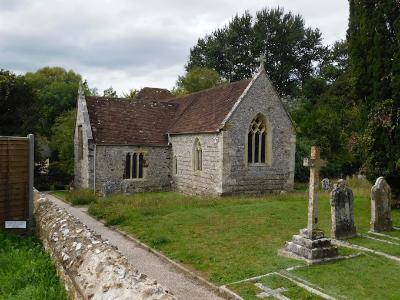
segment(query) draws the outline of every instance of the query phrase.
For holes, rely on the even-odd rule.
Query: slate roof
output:
[[[168,144],[167,133],[173,134],[217,132],[225,118],[231,110],[251,81],[247,79],[176,98],[164,99],[157,98],[158,101],[152,101],[147,97],[133,100],[117,98],[91,97],[86,97],[89,116],[93,134],[94,144],[119,144],[140,145],[159,146]]]

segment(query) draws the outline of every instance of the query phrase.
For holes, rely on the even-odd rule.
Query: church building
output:
[[[262,65],[253,78],[225,84],[214,88],[175,98],[168,90],[145,88],[138,94],[137,99],[127,99],[85,96],[80,91],[77,103],[77,116],[74,142],[75,164],[75,187],[80,188],[89,188],[104,195],[108,195],[119,192],[130,193],[149,191],[165,191],[172,190],[188,194],[214,196],[248,193],[256,194],[293,189],[294,177],[296,134],[291,120]]]

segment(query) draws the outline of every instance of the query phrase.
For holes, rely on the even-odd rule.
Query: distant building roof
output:
[[[133,100],[129,99],[97,97],[86,97],[89,116],[92,129],[94,142],[98,144],[162,145],[168,145],[167,133],[173,134],[217,132],[225,118],[229,113],[250,82],[247,78],[246,80],[225,84],[217,87],[176,98],[168,92],[170,97],[162,98],[167,96],[166,90],[149,88],[138,94],[138,98]],[[152,101],[150,95],[155,95]]]
[[[155,101],[173,98],[174,96],[169,90],[165,89],[157,88],[145,87],[139,91],[136,98],[138,100],[148,100]]]

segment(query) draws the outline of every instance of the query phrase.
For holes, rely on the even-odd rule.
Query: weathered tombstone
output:
[[[391,207],[391,189],[384,178],[385,177],[379,177],[376,181],[375,185],[371,189],[371,230],[376,232],[392,230]]]
[[[112,196],[120,191],[120,186],[116,182],[110,181],[106,181],[101,187],[101,194],[106,197]]]
[[[344,239],[356,236],[356,228],[354,224],[353,193],[351,189],[346,186],[346,180],[340,179],[333,189],[331,193],[331,201],[332,231],[332,238],[339,239]]]
[[[330,180],[327,178],[323,178],[321,182],[322,190],[326,192],[329,191],[331,191],[332,187]]]
[[[320,159],[320,155],[319,148],[314,145],[311,149],[311,157],[304,160],[304,165],[310,168],[309,196],[308,211],[308,224],[306,229],[300,230],[300,234],[293,236],[292,241],[286,242],[286,247],[278,252],[283,255],[307,260],[310,263],[316,263],[327,259],[331,259],[338,256],[338,249],[332,245],[330,239],[324,237],[324,231],[317,229],[318,217],[318,198],[319,176],[319,170],[326,162]]]

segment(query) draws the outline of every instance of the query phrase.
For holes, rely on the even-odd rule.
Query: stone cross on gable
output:
[[[266,61],[266,56],[263,54],[261,54],[257,60],[260,64],[259,68],[261,69],[264,68],[264,65]]]
[[[321,167],[326,166],[326,161],[320,159],[320,149],[316,146],[311,146],[311,153],[310,158],[305,158],[303,165],[310,168],[309,191],[308,219],[308,223],[307,228],[309,234],[311,235],[316,228],[318,221],[318,196],[319,176],[319,172]]]

